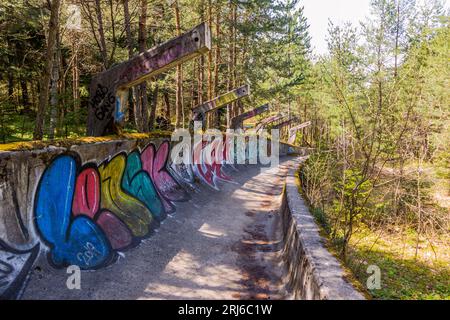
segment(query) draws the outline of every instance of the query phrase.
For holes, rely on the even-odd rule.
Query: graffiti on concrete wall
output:
[[[50,265],[55,268],[62,268],[74,264],[85,270],[93,270],[105,267],[115,262],[121,252],[137,246],[142,240],[150,236],[165,218],[176,210],[176,203],[191,199],[184,186],[200,181],[218,191],[218,181],[230,182],[231,178],[223,170],[231,150],[226,144],[221,148],[216,146],[220,139],[211,143],[202,140],[184,156],[192,158],[196,147],[200,155],[201,163],[186,162],[180,165],[175,165],[168,160],[171,147],[169,141],[163,141],[158,147],[152,142],[143,148],[116,154],[102,161],[82,163],[80,154],[73,152],[68,152],[58,155],[50,161],[37,182],[31,214],[36,237],[34,244],[30,244],[26,250],[14,248],[0,240],[0,299],[16,298],[22,290],[39,253],[43,250]],[[208,152],[216,161],[208,162]]]
[[[78,154],[66,154],[56,157],[46,169],[39,182],[36,193],[34,211],[36,227],[40,235],[50,250],[48,257],[50,264],[56,267],[63,267],[69,265],[77,265],[84,269],[97,269],[115,261],[117,251],[125,250],[136,245],[150,234],[168,214],[175,210],[174,202],[185,201],[190,198],[187,193],[167,169],[167,164],[170,147],[169,142],[165,141],[157,148],[152,142],[141,151],[137,150],[128,153],[122,152],[98,165],[91,163],[81,165]]]
[[[198,141],[194,146],[193,154],[198,154],[201,160],[197,163],[193,163],[193,172],[205,183],[209,186],[217,190],[218,190],[218,180],[229,182],[231,178],[223,172],[223,166],[227,159],[228,153],[226,148],[221,148],[217,146],[218,142],[213,141],[210,145],[205,141]],[[211,157],[208,160],[208,155]]]
[[[168,161],[170,148],[169,141],[164,141],[156,151],[154,144],[148,145],[144,150],[141,155],[144,170],[148,172],[154,183],[162,201],[164,207],[167,213],[175,211],[173,204],[175,202],[188,200],[188,194],[174,178],[168,170]]]

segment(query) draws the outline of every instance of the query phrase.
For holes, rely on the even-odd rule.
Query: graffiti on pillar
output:
[[[111,118],[113,114],[114,107],[116,102],[116,98],[113,92],[109,91],[108,87],[98,84],[93,97],[91,101],[91,106],[94,110],[94,114],[97,119],[102,121],[103,120]]]

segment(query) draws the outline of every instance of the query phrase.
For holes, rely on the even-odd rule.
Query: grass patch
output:
[[[366,229],[356,232],[351,242],[348,260],[347,264],[357,279],[364,285],[369,275],[366,272],[368,265],[377,265],[381,271],[381,289],[368,290],[374,299],[394,299],[411,300],[450,299],[450,261],[448,255],[449,242],[445,235],[434,243],[433,249],[424,240],[416,258],[415,251],[414,233],[410,232],[402,237],[397,234],[385,234],[381,231],[374,231]]]

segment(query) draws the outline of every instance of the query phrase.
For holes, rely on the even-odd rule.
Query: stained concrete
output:
[[[66,286],[68,275],[65,269],[56,270],[48,265],[45,258],[41,257],[31,274],[30,281],[21,299],[284,299],[291,298],[282,283],[285,276],[281,253],[283,247],[279,212],[282,189],[288,167],[292,166],[291,159],[281,159],[280,167],[272,169],[264,169],[254,165],[248,165],[236,171],[229,169],[228,173],[232,175],[234,183],[220,183],[220,191],[216,191],[202,185],[188,203],[178,203],[176,212],[165,220],[157,231],[139,246],[126,252],[126,258],[119,259],[115,264],[101,270],[81,273],[81,290],[69,290]]]

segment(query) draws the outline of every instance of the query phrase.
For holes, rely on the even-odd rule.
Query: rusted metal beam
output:
[[[298,131],[311,125],[311,121],[308,121],[294,127],[289,130],[289,136],[288,143],[293,144],[294,144],[296,137],[296,135]]]
[[[231,119],[231,128],[235,130],[239,129],[243,129],[243,122],[248,119],[252,118],[265,112],[269,111],[270,106],[269,104],[265,104],[252,110],[241,114]]]
[[[197,106],[192,109],[192,114],[193,112],[192,119],[195,121],[204,120],[205,114],[212,111],[223,107],[231,103],[247,96],[250,94],[250,89],[248,85],[243,86],[235,89],[223,95],[217,97],[211,100]]]
[[[127,98],[128,89],[142,82],[182,63],[205,53],[211,49],[211,41],[210,28],[205,22],[180,36],[148,50],[95,76],[92,80],[90,87],[90,97],[88,114],[87,133],[90,136],[99,136],[115,132],[114,127],[122,124],[124,115],[123,106]]]

